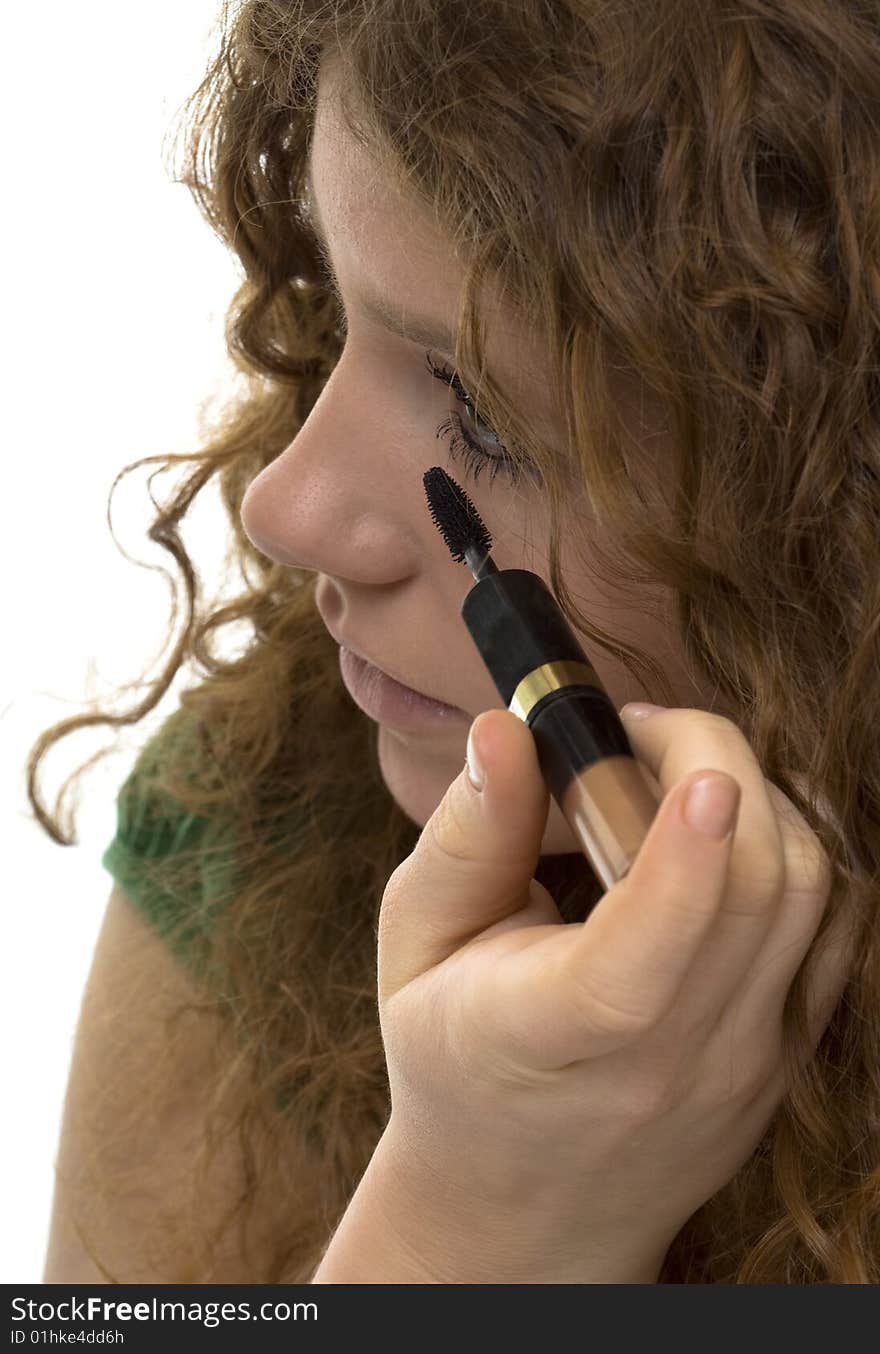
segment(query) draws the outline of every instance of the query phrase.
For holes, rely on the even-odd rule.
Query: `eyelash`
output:
[[[494,455],[485,450],[456,414],[452,414],[437,430],[436,437],[449,432],[453,434],[449,449],[453,459],[461,459],[475,483],[481,471],[487,464],[491,466],[490,483],[501,470],[512,483],[517,483],[521,476],[521,468],[500,441],[495,441],[501,455]],[[476,420],[489,434],[497,439],[497,435],[491,425],[476,416],[474,402],[461,384],[457,374],[444,366],[438,366],[432,360],[429,352],[425,352],[426,364],[431,375],[447,384],[461,402],[473,410]]]

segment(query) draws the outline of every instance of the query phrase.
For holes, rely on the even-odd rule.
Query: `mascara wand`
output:
[[[498,569],[490,554],[493,539],[468,495],[440,466],[434,466],[422,476],[431,516],[456,563],[467,563],[476,581],[461,605],[462,616],[507,708],[528,724],[534,736],[542,775],[593,869],[606,890],[627,873],[656,814],[659,802],[641,773],[623,725],[594,668],[549,589],[537,574],[523,569]]]
[[[499,570],[489,554],[493,540],[476,508],[464,490],[441,467],[433,467],[422,476],[431,515],[455,562],[466,562],[477,580]]]

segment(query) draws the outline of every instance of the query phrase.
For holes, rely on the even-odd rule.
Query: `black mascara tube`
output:
[[[467,594],[460,612],[508,708],[531,727],[544,780],[605,890],[627,874],[659,807],[638,766],[617,711],[552,594],[537,574],[521,569],[499,570],[493,566]]]
[[[520,569],[499,570],[489,554],[492,539],[469,498],[442,468],[436,466],[424,476],[431,512],[455,559],[467,563],[477,581],[465,597],[460,612],[507,708],[528,724],[534,737],[542,776],[603,887],[607,890],[628,873],[660,805],[643,776],[614,705],[550,590],[536,573]]]

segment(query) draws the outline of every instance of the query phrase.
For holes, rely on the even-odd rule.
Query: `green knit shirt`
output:
[[[191,755],[193,720],[179,710],[166,721],[144,747],[117,794],[117,830],[100,859],[103,866],[177,955],[198,969],[195,941],[209,929],[218,913],[217,887],[228,882],[231,865],[227,829],[189,811],[156,783],[164,757]],[[186,872],[176,878],[183,866]]]

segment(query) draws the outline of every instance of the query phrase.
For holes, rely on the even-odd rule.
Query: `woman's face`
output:
[[[426,365],[426,350],[436,367],[454,368],[449,349],[409,338],[389,328],[379,311],[401,317],[407,330],[453,331],[463,273],[451,246],[413,204],[398,197],[378,166],[345,126],[327,67],[321,73],[311,159],[312,207],[321,222],[345,307],[347,322],[345,349],[297,438],[250,484],[241,511],[244,528],[256,548],[283,564],[318,572],[317,607],[332,634],[408,685],[462,711],[452,718],[407,731],[379,723],[378,752],[382,776],[402,811],[422,827],[463,765],[468,728],[479,712],[504,705],[460,614],[462,601],[475,582],[468,567],[454,562],[428,511],[422,476],[431,465],[444,464],[472,498],[493,537],[492,556],[499,568],[526,568],[548,581],[547,514],[540,488],[527,477],[515,485],[488,463],[478,476],[448,454],[449,435],[436,433],[454,412],[491,458],[499,445]],[[668,598],[657,589],[635,601],[600,586],[583,560],[571,571],[562,553],[565,580],[583,613],[626,643],[644,648],[662,666],[676,693],[676,705],[710,708],[710,699],[688,676],[666,612]],[[546,359],[521,316],[499,303],[487,310],[487,360],[492,372],[551,447],[564,445],[562,420],[549,405]],[[647,696],[621,664],[593,646],[588,654],[616,708]],[[552,798],[541,854],[572,852],[580,849]],[[663,456],[664,438],[648,427],[653,455]],[[571,517],[585,520],[585,505],[571,501]]]

